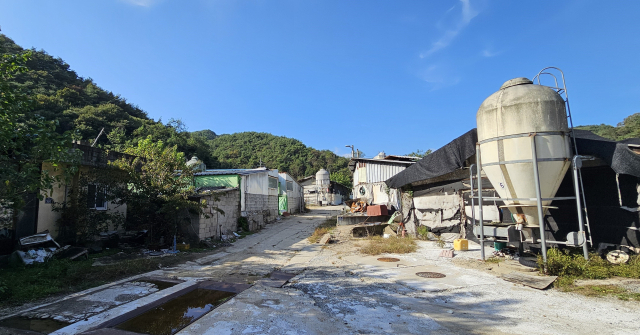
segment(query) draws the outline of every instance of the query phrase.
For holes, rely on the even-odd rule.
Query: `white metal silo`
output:
[[[540,195],[545,213],[552,202],[544,198],[553,198],[566,172],[570,166],[572,156],[570,144],[570,136],[564,100],[556,91],[548,87],[534,84],[528,78],[515,78],[504,83],[500,89],[485,100],[477,111],[477,130],[482,168],[501,198],[513,199],[504,202],[514,215],[516,222],[531,226],[539,226],[536,198],[536,190],[532,159],[532,137],[535,142],[540,182]]]

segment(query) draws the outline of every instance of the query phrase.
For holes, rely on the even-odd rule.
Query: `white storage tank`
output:
[[[499,91],[488,97],[482,104],[477,113],[477,131],[483,170],[501,198],[536,198],[532,161],[531,134],[536,133],[535,139],[540,180],[541,198],[550,198],[554,197],[563,178],[570,165],[571,157],[570,137],[564,100],[555,90],[544,86],[535,85],[528,78],[515,78],[504,83]],[[505,201],[506,205],[514,216],[515,221],[530,226],[538,226],[537,201]],[[551,201],[543,201],[542,205],[546,214]]]
[[[328,188],[330,184],[330,175],[328,171],[323,168],[321,168],[316,174],[316,186],[324,188]]]

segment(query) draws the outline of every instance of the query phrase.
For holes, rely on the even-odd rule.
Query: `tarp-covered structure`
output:
[[[442,178],[468,166],[474,162],[467,162],[475,154],[477,139],[477,132],[474,128],[419,161],[386,181],[387,186],[391,188],[400,188],[410,184],[428,184],[454,180],[462,180],[467,176],[468,172],[463,175],[459,173],[449,176],[452,178]],[[578,154],[594,156],[602,160],[618,174],[627,174],[640,178],[640,156],[630,146],[640,145],[640,139],[635,138],[616,142],[599,136],[587,130],[574,129]]]
[[[577,150],[580,155],[593,157],[595,159],[583,161],[582,173],[586,203],[588,209],[593,246],[597,247],[600,242],[640,247],[640,139],[634,138],[616,142],[599,136],[587,130],[574,129]],[[434,222],[441,226],[444,219],[449,226],[441,228],[435,227],[429,231],[459,232],[452,224],[456,219],[459,225],[466,225],[467,233],[471,230],[469,226],[471,213],[469,194],[469,166],[476,163],[475,151],[477,140],[476,129],[472,129],[385,182],[389,188],[410,189],[413,196],[408,205],[403,202],[403,210],[414,217],[413,221],[417,225]],[[568,232],[577,231],[577,217],[575,201],[570,200],[552,202],[558,209],[550,209],[545,221],[548,238],[564,241]],[[510,222],[510,214],[507,208],[501,208],[502,203],[498,202],[484,203],[485,210],[491,209],[495,214],[492,219],[488,219],[486,211],[484,220],[498,220],[506,223]],[[557,197],[570,197],[575,194],[571,174],[567,172],[556,194]],[[485,196],[496,196],[492,186],[488,179],[483,178],[483,186]]]

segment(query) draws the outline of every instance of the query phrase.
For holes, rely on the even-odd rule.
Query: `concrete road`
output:
[[[419,242],[419,250],[413,254],[395,255],[401,262],[383,264],[375,257],[359,255],[357,248],[363,242],[344,239],[325,246],[309,243],[306,239],[316,227],[339,209],[323,207],[306,214],[283,219],[217,253],[174,268],[158,270],[144,276],[161,276],[186,280],[180,284],[116,306],[95,315],[83,315],[83,319],[52,334],[102,334],[96,326],[205,280],[253,285],[177,333],[181,335],[212,334],[516,334],[577,334],[584,333],[615,334],[640,334],[639,303],[613,299],[591,298],[550,290],[541,291],[507,282],[485,271],[460,266],[461,261],[478,259],[478,246],[449,260],[439,256],[440,249],[430,242]],[[105,297],[105,292],[116,291],[127,281],[123,281],[74,295],[73,299],[91,300],[92,296]],[[295,274],[283,288],[270,287],[271,279],[266,277],[275,270]],[[433,279],[418,277],[415,273],[425,271],[444,273],[445,278]],[[48,306],[47,313],[56,314],[54,307]]]

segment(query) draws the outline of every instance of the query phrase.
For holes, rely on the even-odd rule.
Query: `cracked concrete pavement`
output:
[[[76,334],[89,331],[99,324],[200,281],[207,280],[254,284],[245,290],[177,333],[181,335],[212,334],[531,334],[573,334],[587,332],[606,334],[623,334],[640,333],[640,324],[637,319],[640,304],[608,298],[590,298],[551,289],[542,291],[507,282],[486,271],[462,266],[461,261],[475,262],[479,257],[479,248],[476,244],[467,252],[458,253],[454,259],[438,258],[440,250],[434,243],[419,241],[418,252],[393,256],[401,259],[398,263],[377,262],[377,257],[360,255],[356,250],[361,241],[343,240],[324,246],[309,243],[306,238],[337,208],[318,208],[306,214],[290,217],[269,225],[263,230],[238,241],[218,253],[172,268],[158,270],[146,275],[180,278],[184,283],[116,306],[92,316],[83,314],[83,319],[52,334]],[[274,288],[264,284],[264,277],[275,270],[296,274],[284,287]],[[415,272],[432,271],[445,274],[446,278],[432,279],[417,277]],[[55,314],[55,308],[49,307],[46,313]],[[87,294],[98,296],[102,290]],[[119,284],[105,290],[117,288]],[[40,312],[35,308],[32,313]]]

